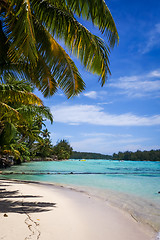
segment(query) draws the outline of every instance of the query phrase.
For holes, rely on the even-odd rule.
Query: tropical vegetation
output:
[[[144,151],[137,150],[136,152],[127,151],[123,152],[119,152],[118,154],[114,153],[112,158],[115,160],[125,160],[142,161],[160,161],[160,150],[156,150]]]
[[[73,152],[70,158],[73,159],[111,159],[112,157],[111,155],[107,155],[98,153],[87,152],[83,152],[73,151]]]
[[[111,73],[109,67],[109,57],[111,49],[118,43],[119,39],[118,33],[112,16],[104,0],[26,0],[0,0],[0,103],[0,157],[7,156],[11,156],[18,162],[29,159],[35,156],[46,157],[53,153],[59,151],[58,159],[68,159],[72,151],[71,146],[69,149],[69,143],[64,140],[60,141],[53,149],[50,138],[50,135],[44,124],[45,119],[53,120],[49,109],[43,105],[42,101],[32,92],[35,87],[42,92],[44,97],[48,97],[56,93],[60,87],[68,98],[78,94],[85,89],[85,84],[75,64],[70,56],[72,54],[76,56],[87,70],[98,75],[102,87]],[[98,28],[100,32],[107,40],[107,44],[99,37],[91,33],[86,27],[81,24],[82,20],[90,21]]]
[[[125,160],[125,161],[129,160],[136,161],[160,161],[160,150],[157,150],[143,151],[138,150],[135,152],[128,151],[115,153],[112,155],[106,155],[98,153],[80,152],[73,151],[73,152],[70,158],[73,159],[98,159],[115,160]]]
[[[72,154],[73,149],[72,148],[67,140],[63,139],[59,141],[58,141],[56,145],[53,148],[53,153],[58,157],[58,161],[59,160],[69,159]]]
[[[12,74],[6,74],[4,79],[6,83],[0,82],[0,132],[0,155],[6,155],[13,156],[14,159],[20,161],[31,159],[30,158],[36,150],[38,144],[46,144],[46,140],[44,137],[45,130],[42,129],[43,124],[45,119],[49,119],[52,123],[53,121],[52,115],[49,109],[43,105],[41,99],[36,96],[32,91],[31,85],[27,82],[23,80],[22,81],[16,80]]]
[[[28,79],[42,92],[44,96],[50,96],[54,94],[58,88],[62,89],[68,98],[80,93],[85,88],[85,84],[81,77],[77,68],[73,61],[64,49],[59,43],[64,43],[68,50],[72,53],[79,59],[86,69],[100,76],[99,80],[102,86],[104,85],[110,72],[109,65],[109,57],[110,51],[118,41],[118,33],[112,16],[104,0],[27,0],[0,0],[0,56],[1,54],[0,64],[1,78],[8,71],[12,72],[16,77]],[[108,45],[99,37],[93,34],[84,26],[80,23],[82,19],[91,21],[107,39]]]

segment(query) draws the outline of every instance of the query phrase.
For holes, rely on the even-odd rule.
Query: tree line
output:
[[[115,160],[124,160],[141,161],[160,161],[160,150],[157,150],[143,151],[138,150],[135,152],[128,151],[115,153],[112,155],[106,155],[98,153],[83,152],[79,152],[73,151],[73,153],[70,158],[73,159],[98,159]]]
[[[160,161],[160,150],[156,150],[144,151],[137,150],[136,152],[127,151],[123,152],[119,152],[118,154],[114,153],[112,157],[113,160],[125,160],[142,161]]]
[[[111,159],[112,156],[108,155],[106,155],[98,153],[85,152],[81,152],[73,151],[72,155],[71,155],[70,159]]]
[[[3,145],[1,140],[0,143],[0,168],[9,167],[12,165],[17,164],[28,161],[52,161],[65,160],[69,159],[72,153],[72,148],[68,142],[68,141],[63,139],[63,140],[58,141],[56,145],[53,146],[51,142],[50,135],[47,128],[46,127],[43,131],[39,128],[31,142],[30,136],[31,137],[33,136],[26,135],[26,138],[28,138],[28,142],[23,135],[23,141],[21,141],[21,136],[20,131],[19,133],[17,129],[15,129],[14,138],[12,134],[12,140],[10,137],[8,144],[7,143],[8,139],[5,143],[6,145]],[[1,134],[2,138],[7,139],[5,133],[11,130],[6,129],[6,130],[1,132],[3,133]],[[14,125],[13,128],[15,128]]]

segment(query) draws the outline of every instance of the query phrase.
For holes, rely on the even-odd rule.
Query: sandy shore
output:
[[[53,240],[51,239],[58,240],[148,240],[155,239],[155,233],[150,229],[136,221],[127,213],[111,206],[107,202],[91,197],[84,193],[75,191],[61,187],[58,187],[45,184],[37,184],[6,180],[0,180],[0,239],[7,240]]]

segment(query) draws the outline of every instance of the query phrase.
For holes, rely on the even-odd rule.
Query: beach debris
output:
[[[2,216],[7,217],[8,217],[8,215],[6,213]]]

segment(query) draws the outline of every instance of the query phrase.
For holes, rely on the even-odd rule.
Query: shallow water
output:
[[[67,161],[55,162],[37,162],[25,163],[20,166],[14,166],[5,172],[14,172],[10,175],[1,175],[6,178],[26,180],[47,182],[63,184],[75,188],[86,191],[93,195],[97,196],[112,203],[114,205],[129,211],[132,216],[138,220],[142,221],[151,225],[157,232],[160,228],[160,194],[157,193],[160,191],[160,162],[150,162],[126,161],[122,162],[118,161],[102,160],[88,160],[84,161],[72,160]]]

